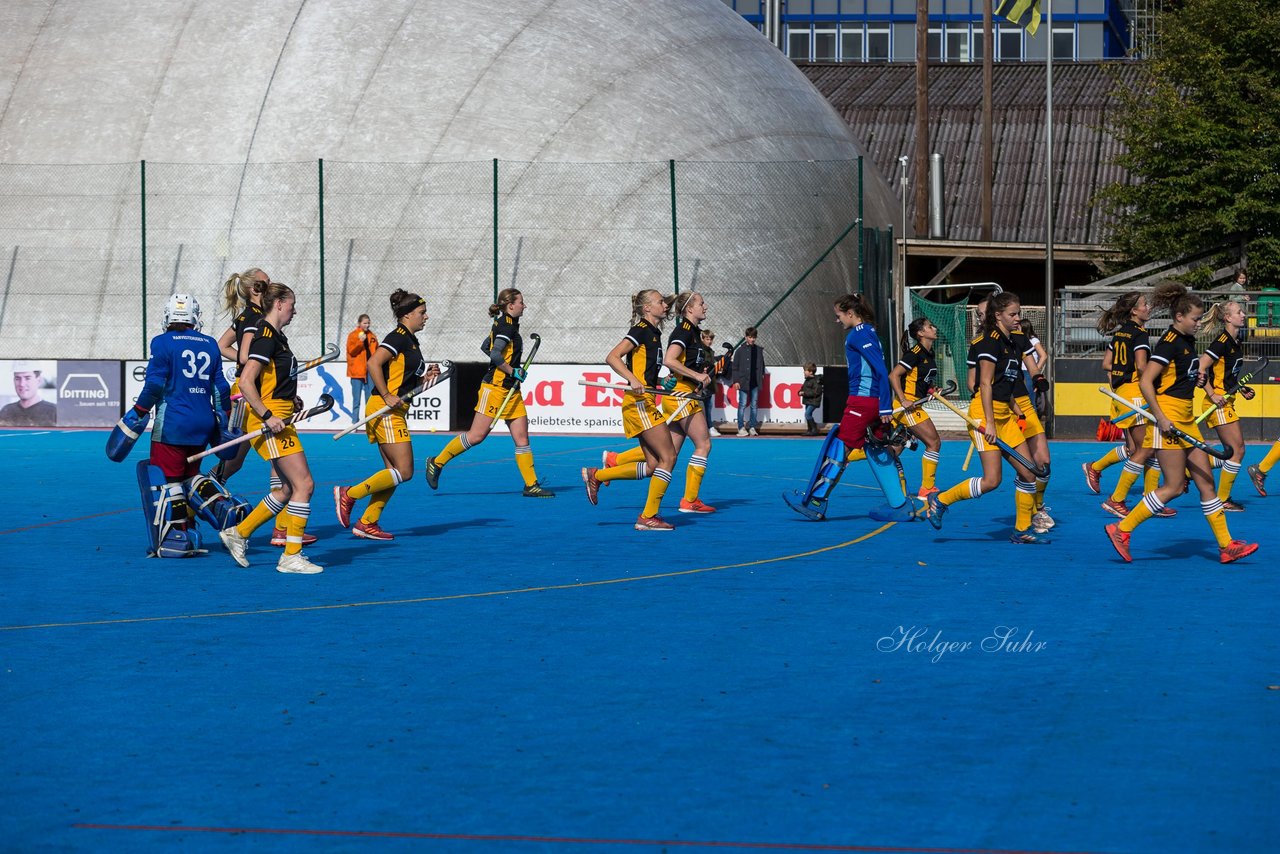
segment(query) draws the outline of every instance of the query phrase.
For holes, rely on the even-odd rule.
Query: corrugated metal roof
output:
[[[1056,63],[1053,68],[1054,122],[1054,241],[1059,243],[1104,244],[1108,241],[1108,220],[1089,203],[1105,184],[1131,181],[1127,172],[1114,163],[1123,146],[1104,128],[1110,111],[1119,106],[1112,93],[1116,86],[1135,86],[1142,68],[1136,61]],[[1045,138],[1045,67],[1043,63],[995,64],[993,72],[993,241],[1043,242],[1045,225],[1044,155]],[[914,156],[915,68],[913,63],[839,64],[801,64],[799,68],[850,124],[871,161],[886,175],[895,193],[900,193],[898,156]],[[929,65],[930,152],[943,154],[946,186],[946,237],[958,240],[981,240],[981,109],[982,69],[980,64],[946,63]],[[914,193],[908,193],[908,220],[914,216]]]

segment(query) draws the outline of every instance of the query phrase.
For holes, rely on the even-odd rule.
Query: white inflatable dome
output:
[[[495,285],[520,287],[530,305],[523,327],[541,332],[546,360],[598,362],[629,324],[628,296],[644,287],[703,291],[721,341],[762,318],[761,339],[774,363],[843,362],[829,309],[833,296],[858,287],[856,230],[776,312],[772,305],[857,216],[856,146],[842,120],[785,57],[720,0],[638,3],[633,0],[254,0],[7,0],[0,12],[0,255],[7,272],[7,307],[0,316],[0,356],[137,358],[159,326],[163,301],[175,290],[195,293],[204,306],[207,330],[226,327],[219,309],[221,283],[232,272],[255,266],[296,287],[301,303],[289,336],[301,352],[342,336],[365,311],[379,330],[390,325],[387,296],[397,286],[424,294],[431,317],[422,338],[432,357],[476,359]],[[887,227],[897,212],[888,186],[866,161],[863,210],[867,226]],[[146,320],[143,326],[143,216],[146,224]]]

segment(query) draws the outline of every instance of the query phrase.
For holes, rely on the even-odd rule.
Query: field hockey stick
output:
[[[1236,390],[1224,396],[1224,405],[1232,402],[1239,392],[1243,388],[1259,373],[1269,365],[1270,357],[1264,357],[1260,364],[1238,378]],[[1202,423],[1218,410],[1218,406],[1206,410],[1196,417],[1194,423],[1198,425]],[[1252,395],[1245,398],[1250,399]]]
[[[444,367],[438,375],[401,396],[401,402],[407,402],[441,382],[450,377],[453,371],[453,363],[446,360],[442,362]],[[395,408],[387,405],[333,435],[334,441],[354,432],[366,424],[391,412]]]
[[[293,378],[305,372],[322,364],[335,360],[340,354],[340,348],[335,344],[332,343],[327,346],[325,351],[322,355],[304,363],[295,366],[289,377]]]
[[[225,449],[271,433],[270,428],[265,424],[257,431],[247,432],[236,438],[187,457],[188,464],[197,461]],[[292,425],[329,411],[334,405],[334,400],[329,394],[322,394],[316,406],[293,414],[285,422],[286,426]]]
[[[533,360],[540,345],[540,336],[536,333],[530,333],[530,339],[534,342],[521,368],[523,374],[527,375],[527,371]],[[501,404],[497,410],[495,418],[501,416],[511,398],[520,386],[520,381],[517,380],[507,392],[503,399]]]
[[[646,388],[641,389],[644,393],[659,396],[665,396],[680,400],[702,400],[698,396],[680,392],[669,391],[661,388]],[[618,383],[609,383],[597,381],[579,380],[578,384],[582,386],[627,391],[632,390],[630,385]]]
[[[997,436],[994,443],[998,449],[1012,460],[1022,465],[1038,478],[1045,478],[1048,474],[1048,469],[1037,465]],[[984,431],[981,423],[968,414],[957,407],[944,397],[935,398],[954,413],[960,417],[971,427],[980,433]]]
[[[931,388],[929,392],[924,396],[902,406],[893,409],[891,415],[895,417],[909,411],[912,411],[919,408],[939,395],[947,395],[954,394],[958,387],[954,380],[948,380],[942,388]]]
[[[1224,461],[1229,460],[1234,452],[1232,447],[1225,445],[1222,449],[1218,449],[1174,426],[1169,432],[1174,437],[1202,451],[1211,456]],[[1135,411],[1138,416],[1158,427],[1155,417],[1150,413],[1137,407],[1132,403],[1114,392],[1108,386],[1100,386],[1099,391]]]

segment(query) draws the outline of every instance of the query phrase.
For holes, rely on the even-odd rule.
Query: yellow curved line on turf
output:
[[[876,529],[852,540],[799,553],[730,564],[629,577],[481,592],[363,602],[195,614],[7,626],[0,627],[0,631],[126,624],[305,612],[352,608],[426,603],[563,590],[664,579],[744,567],[756,566],[808,557],[843,548],[865,541],[893,527],[897,522],[888,522]]]

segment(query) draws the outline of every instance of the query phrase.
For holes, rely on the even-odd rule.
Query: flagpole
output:
[[[1053,315],[1054,277],[1053,235],[1054,231],[1053,176],[1053,89],[1052,79],[1053,59],[1053,33],[1052,0],[1044,0],[1046,9],[1046,21],[1048,32],[1048,40],[1046,60],[1046,114],[1045,125],[1046,131],[1045,154],[1046,221],[1045,307],[1046,313],[1044,340],[1050,344],[1046,349],[1048,356],[1044,373],[1051,384],[1054,378],[1054,357],[1055,345]],[[1051,422],[1047,427],[1049,434],[1054,434]]]

